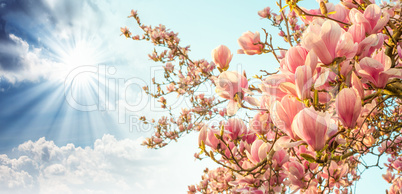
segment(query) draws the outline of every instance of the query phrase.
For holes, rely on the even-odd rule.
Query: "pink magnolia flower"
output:
[[[202,143],[200,142],[204,142],[204,144],[212,148],[213,149],[217,149],[218,147],[219,141],[216,137],[215,134],[218,134],[218,130],[214,129],[208,129],[208,126],[204,126],[201,130],[199,135],[198,142],[200,147]]]
[[[308,49],[313,50],[321,61],[325,64],[331,64],[336,57],[341,57],[352,58],[355,54],[357,50],[357,43],[354,43],[351,35],[346,32],[340,27],[338,23],[328,20],[322,23],[323,19],[316,19],[309,27],[306,31],[303,38],[302,45]]]
[[[262,42],[260,40],[260,36],[259,32],[253,33],[249,31],[244,33],[243,34],[238,40],[238,44],[240,45],[241,49],[238,50],[238,54],[245,54],[250,55],[261,54],[263,49],[263,45],[258,43]]]
[[[256,164],[263,160],[267,157],[268,151],[270,151],[271,147],[271,145],[259,139],[255,140],[257,141],[254,141],[251,147],[250,154],[247,150],[246,153],[246,154],[249,159],[252,163]]]
[[[392,163],[392,167],[398,171],[402,171],[402,158],[399,158]]]
[[[189,192],[188,190],[188,194],[195,194],[196,193],[196,189],[194,185],[190,185],[192,186],[188,186]]]
[[[165,64],[167,65],[163,67],[166,71],[171,72],[173,72],[174,68],[174,65],[171,63],[169,62]]]
[[[243,120],[236,118],[231,118],[225,123],[224,127],[224,131],[228,137],[232,140],[235,140],[239,138],[239,137],[243,137],[247,131],[247,128],[243,121]]]
[[[248,144],[252,144],[256,139],[257,137],[254,132],[250,130],[246,130],[246,131],[242,137],[242,140]]]
[[[395,176],[394,174],[393,174],[389,171],[387,171],[387,173],[382,175],[382,176],[384,179],[385,180],[389,183],[390,183],[394,180]]]
[[[137,10],[133,10],[132,8],[130,16],[127,17],[129,18],[131,17],[136,18],[137,14]]]
[[[297,67],[304,65],[308,52],[305,48],[300,46],[295,46],[297,47],[291,47],[286,53],[285,58],[281,61],[280,65],[281,67],[281,71],[285,71],[290,72],[294,74],[296,70]]]
[[[243,97],[244,93],[246,92],[243,90],[248,88],[248,82],[246,77],[245,76],[233,71],[226,71],[222,73],[221,73],[217,79],[215,80],[216,88],[215,90],[217,94],[221,97],[229,100],[229,103],[227,109],[227,114],[230,116],[234,115],[237,111],[239,107],[238,108],[237,102],[234,98],[236,94],[240,97]]]
[[[262,18],[270,18],[271,16],[271,12],[270,7],[265,7],[267,8],[262,9],[264,10],[258,11],[258,15]]]
[[[329,168],[326,167],[323,171],[322,177],[326,179],[332,179],[334,180],[330,181],[330,185],[332,182],[332,184],[341,178],[346,175],[349,169],[347,164],[342,164],[338,165],[335,161],[331,161]]]
[[[359,24],[353,24],[348,30],[348,32],[352,35],[353,39],[354,42],[358,44],[358,49],[357,47],[356,55],[360,56],[360,58],[367,57],[365,56],[370,56],[375,50],[381,48],[383,44],[384,40],[384,35],[379,33],[380,34],[372,34],[366,37],[366,31],[364,26],[365,25],[357,23]]]
[[[276,97],[275,96],[265,95],[267,94],[263,95],[260,99],[260,108],[263,109],[268,109],[268,110],[270,109],[272,104],[276,101]]]
[[[269,113],[263,111],[256,114],[250,123],[250,128],[256,133],[260,135],[264,135],[265,134],[270,130],[270,126],[271,120]]]
[[[352,35],[354,42],[360,43],[362,41],[366,38],[365,29],[363,25],[358,23],[356,24],[354,24],[349,27],[348,32]]]
[[[122,33],[120,36],[123,35],[127,38],[131,37],[131,33],[132,34],[127,27],[121,28],[123,27],[120,28]]]
[[[343,88],[339,93],[336,98],[335,104],[336,106],[336,111],[340,120],[345,127],[349,128],[353,128],[356,124],[356,122],[360,114],[362,107],[361,98],[357,92],[352,88]]]
[[[276,83],[272,84],[271,83],[271,87],[261,88],[265,92],[270,89],[275,89],[272,91],[281,95],[276,95],[278,100],[280,100],[282,96],[287,95],[292,95],[298,97],[303,100],[310,97],[310,91],[312,84],[313,75],[315,71],[317,64],[317,57],[314,52],[315,51],[310,51],[307,55],[303,65],[297,67],[294,73],[288,71],[283,69],[284,74],[277,74],[275,78],[282,78],[277,81],[275,79],[268,79],[268,78],[264,81],[265,83],[269,80],[272,81],[276,81]],[[274,76],[269,76],[272,77]]]
[[[398,194],[402,193],[402,177],[399,177],[395,179],[392,182],[392,187],[391,185],[389,192],[388,190],[388,194]]]
[[[349,14],[350,21],[354,24],[361,24],[364,26],[366,34],[372,34],[377,33],[388,23],[389,19],[389,15],[387,12],[381,13],[381,9],[378,5],[374,4],[370,4],[365,10],[362,14],[359,10],[355,9],[352,9]]]
[[[271,116],[272,120],[276,127],[277,127],[287,134],[288,136],[294,140],[295,140],[299,139],[298,138],[296,134],[295,135],[291,127],[293,121],[295,116],[304,108],[304,105],[300,102],[294,97],[293,97],[289,95],[284,97],[283,97],[281,101],[277,101],[273,106],[271,111]]]
[[[324,113],[316,111],[313,107],[305,108],[298,113],[294,118],[292,124],[292,128],[293,132],[303,140],[307,142],[307,143],[312,149],[316,151],[320,150],[324,148],[327,137],[327,132],[329,128],[330,124],[330,116],[328,112]]]
[[[282,99],[283,96],[287,95],[287,93],[279,88],[282,83],[293,81],[289,79],[287,75],[283,74],[273,74],[275,75],[268,76],[259,86],[259,88],[267,95],[275,97],[273,98],[278,100]]]
[[[367,57],[363,58],[360,62],[356,64],[356,70],[358,74],[362,77],[362,81],[368,83],[366,82],[371,82],[372,84],[378,88],[384,88],[390,78],[402,78],[402,69],[389,68],[391,67],[391,61],[389,57],[384,54],[384,50],[375,55],[374,54],[373,58]]]
[[[346,32],[342,34],[337,45],[336,50],[336,55],[337,57],[341,57],[343,56],[347,58],[345,59],[350,59],[354,57],[358,49],[358,43],[355,43],[353,38],[352,34]]]
[[[283,149],[279,149],[281,150],[276,151],[273,156],[272,158],[273,164],[274,167],[279,168],[283,165],[289,160],[289,156],[285,150]]]
[[[218,147],[219,141],[216,137],[215,134],[218,134],[219,131],[215,129],[209,129],[207,133],[207,136],[205,144],[206,145],[212,148],[213,149],[217,149]]]
[[[229,48],[223,45],[220,45],[212,51],[212,57],[214,62],[218,67],[224,71],[228,69],[229,68],[229,64],[233,56],[230,51]]]
[[[294,189],[301,188],[305,185],[305,182],[303,181],[305,174],[305,170],[302,164],[298,162],[294,161],[290,162],[289,162],[284,165],[287,170],[288,174],[288,177]]]
[[[167,91],[169,92],[173,92],[175,89],[175,84],[174,83],[170,83],[170,84],[166,86]]]
[[[360,46],[365,40],[362,41],[362,43],[359,43],[358,53],[360,51],[363,53],[360,53],[360,58],[366,57],[367,56],[371,56],[371,55],[374,51],[383,47],[384,42],[386,38],[386,35],[379,33],[377,35],[376,33],[375,39],[378,41],[371,41],[373,42],[369,41],[368,40],[369,44],[368,43],[367,46]],[[371,35],[368,37],[375,35],[375,34]],[[368,47],[368,50],[367,48]]]

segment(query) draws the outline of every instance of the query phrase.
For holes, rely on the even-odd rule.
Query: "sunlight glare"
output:
[[[74,48],[65,56],[64,61],[67,65],[75,67],[79,66],[88,65],[95,65],[97,61],[95,57],[96,56],[94,48],[89,45],[88,43],[84,42],[78,42]]]

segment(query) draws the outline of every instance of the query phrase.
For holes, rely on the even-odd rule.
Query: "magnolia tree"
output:
[[[270,73],[265,70],[252,78],[248,78],[245,72],[228,71],[233,54],[226,46],[221,45],[212,51],[212,61],[189,59],[189,46],[182,46],[177,34],[160,25],[155,27],[142,24],[137,12],[133,10],[130,15],[143,31],[143,35],[133,35],[127,27],[120,29],[126,38],[149,41],[157,47],[149,56],[153,61],[164,63],[164,80],[154,79],[155,92],[144,86],[146,93],[159,101],[169,114],[156,121],[141,117],[142,122],[153,124],[155,134],[142,143],[150,148],[161,148],[185,134],[195,131],[199,132],[198,144],[201,152],[194,154],[197,159],[209,158],[221,166],[215,169],[206,169],[199,184],[188,186],[188,193],[296,193],[349,193],[355,181],[359,180],[361,173],[358,168],[379,167],[380,157],[389,157],[385,165],[387,172],[381,176],[391,185],[387,193],[402,193],[402,115],[402,61],[401,43],[402,27],[400,2],[384,2],[378,5],[372,0],[344,0],[337,4],[319,1],[316,9],[307,9],[298,5],[298,0],[277,1],[280,12],[274,13],[269,6],[258,12],[259,17],[270,20],[278,32],[246,32],[237,40],[240,48],[236,54],[255,55],[272,54],[278,63],[279,71]],[[185,96],[190,99],[191,107],[175,114],[167,100],[167,95]],[[284,48],[273,46],[271,33],[279,33],[288,46]],[[202,85],[213,87],[217,95],[206,95],[198,91]],[[368,165],[361,158],[367,155],[378,157],[375,163]]]

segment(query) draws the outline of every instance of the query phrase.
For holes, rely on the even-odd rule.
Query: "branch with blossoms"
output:
[[[279,71],[272,74],[261,68],[262,74],[253,77],[261,82],[257,85],[249,84],[252,79],[247,77],[245,72],[229,71],[233,55],[228,47],[221,45],[212,51],[212,61],[189,59],[190,46],[181,46],[177,34],[160,25],[156,27],[143,25],[136,11],[131,13],[144,35],[134,35],[126,28],[120,29],[125,37],[140,41],[149,41],[157,47],[149,56],[151,60],[164,64],[164,79],[152,79],[158,91],[152,92],[144,86],[146,93],[159,101],[168,114],[156,122],[142,117],[143,122],[152,123],[156,133],[142,144],[152,148],[160,148],[187,133],[199,131],[198,144],[201,152],[194,154],[197,159],[209,158],[221,166],[216,169],[206,169],[199,184],[189,186],[189,193],[249,193],[283,193],[287,192],[314,193],[349,193],[363,172],[360,168],[381,167],[380,158],[388,155],[387,172],[382,178],[392,184],[388,193],[402,193],[402,141],[401,137],[402,121],[402,61],[402,25],[400,4],[396,2],[377,4],[368,0],[342,0],[338,5],[320,0],[317,9],[307,9],[300,6],[298,0],[278,0],[277,4],[279,12],[275,14],[269,6],[258,12],[259,17],[267,19],[278,30],[278,34],[289,44],[289,48],[276,47],[272,40],[272,35],[263,28],[264,35],[262,39],[259,32],[245,32],[238,40],[240,48],[237,54],[255,55],[272,54],[279,63]],[[180,113],[174,112],[167,100],[170,94],[190,98],[191,109],[183,108]],[[210,97],[198,91],[201,86],[207,86],[215,89],[216,94]],[[366,154],[378,157],[374,164],[364,161]]]

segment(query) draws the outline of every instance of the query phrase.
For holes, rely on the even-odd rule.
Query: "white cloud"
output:
[[[10,158],[6,155],[0,155],[0,191],[19,193],[110,193],[125,193],[149,188],[141,183],[141,174],[148,173],[154,171],[155,167],[147,165],[147,160],[156,160],[152,155],[146,156],[145,148],[140,146],[141,138],[136,140],[125,139],[118,141],[111,135],[104,135],[103,138],[95,141],[93,148],[88,147],[82,148],[69,144],[59,147],[52,141],[47,141],[44,137],[36,141],[28,141],[18,146],[13,152],[18,158]]]
[[[180,139],[180,143],[174,143],[160,150],[150,150],[140,145],[143,139],[142,137],[135,140],[129,139],[117,140],[113,135],[105,135],[100,139],[96,139],[92,147],[77,147],[73,144],[58,146],[52,141],[48,141],[43,137],[34,142],[30,140],[13,149],[9,155],[0,154],[0,193],[11,193],[15,194],[22,193],[97,193],[182,193],[186,191],[188,185],[198,183],[203,170],[207,167],[217,166],[210,161],[194,161],[193,154],[198,150],[196,142],[198,134],[190,134]]]
[[[29,81],[33,82],[37,81],[41,78],[45,77],[49,72],[56,71],[60,68],[60,64],[42,57],[43,50],[39,48],[32,47],[25,41],[19,37],[13,34],[10,34],[9,37],[12,42],[13,43],[3,44],[0,45],[0,53],[8,55],[9,60],[4,60],[1,62],[3,66],[10,66],[10,69],[0,68],[0,76],[7,80],[8,82],[13,83],[23,81]]]

